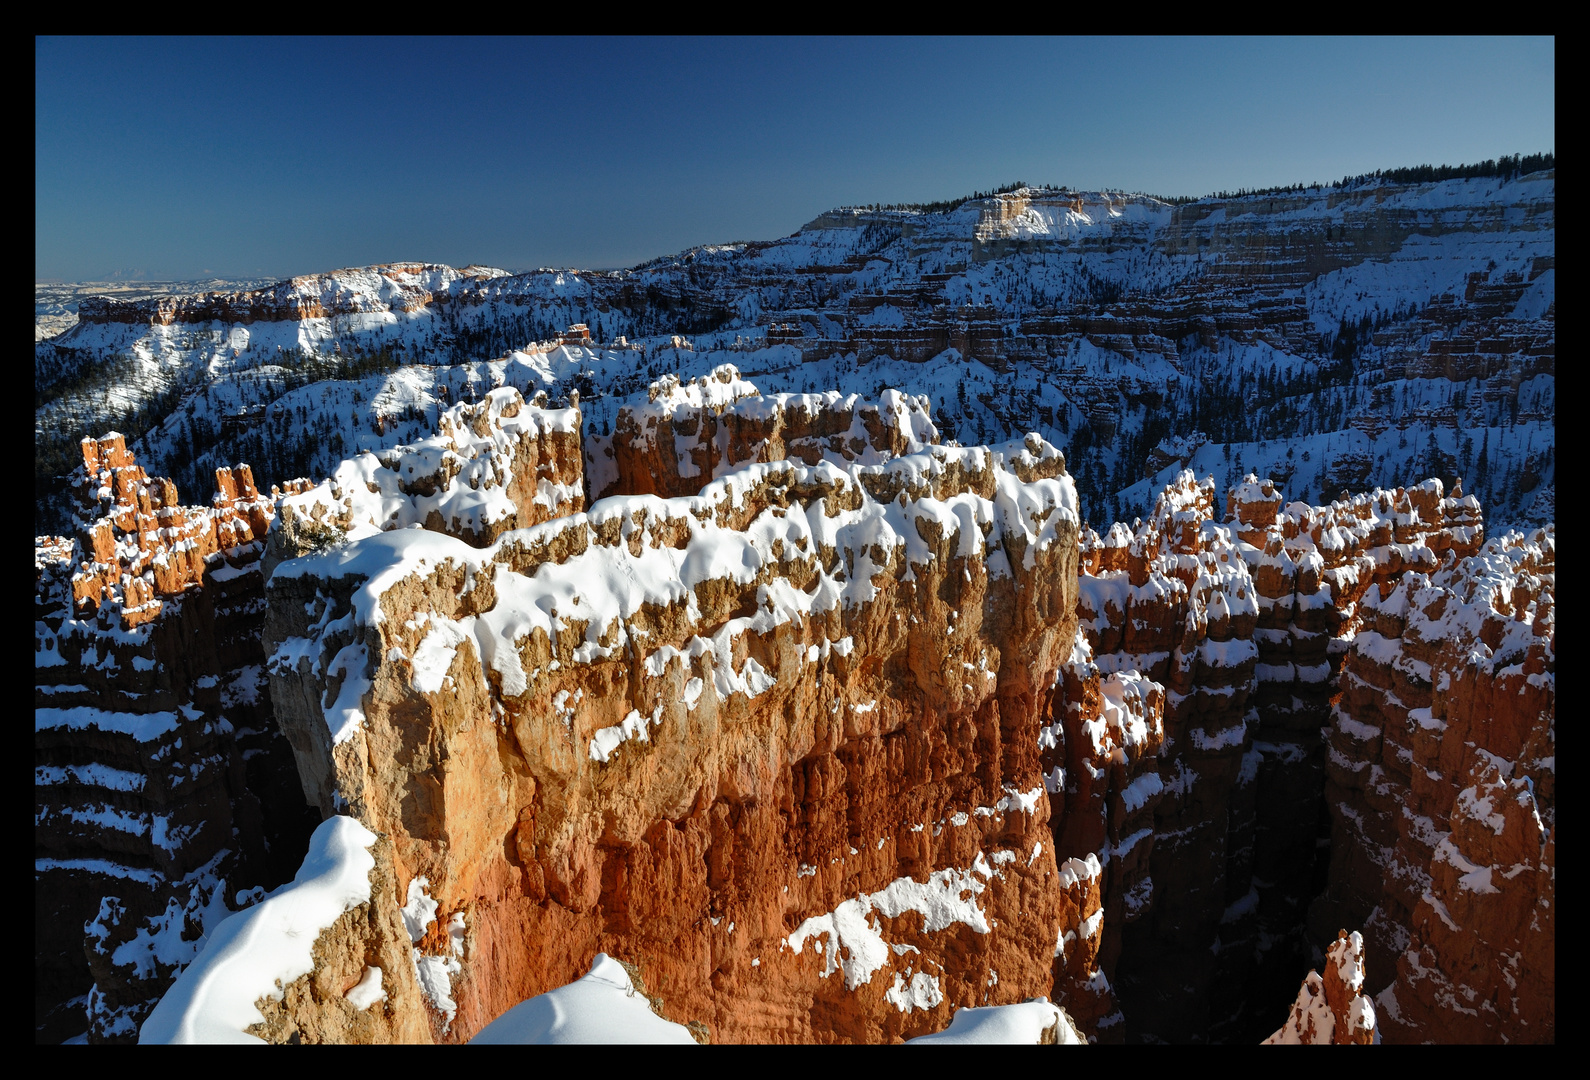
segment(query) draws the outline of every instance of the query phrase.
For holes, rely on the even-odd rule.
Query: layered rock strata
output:
[[[1479,505],[1472,497],[1446,497],[1438,480],[1411,488],[1369,492],[1322,506],[1287,502],[1276,484],[1250,476],[1227,494],[1227,514],[1244,546],[1259,596],[1260,616],[1252,636],[1259,655],[1255,675],[1255,799],[1251,896],[1245,906],[1254,960],[1228,997],[1228,1011],[1214,1020],[1213,1032],[1233,1038],[1256,1037],[1274,1021],[1241,1005],[1274,1001],[1286,992],[1327,931],[1322,925],[1311,942],[1303,932],[1304,906],[1324,885],[1330,830],[1323,813],[1324,739],[1343,657],[1360,624],[1356,605],[1376,581],[1393,582],[1411,569],[1432,568],[1450,551],[1454,558],[1477,550],[1483,533]]]
[[[696,494],[703,485],[747,464],[794,459],[811,466],[822,460],[870,465],[920,450],[939,439],[925,400],[887,389],[875,403],[853,394],[762,394],[731,365],[721,365],[709,374],[684,385],[672,375],[650,386],[647,404],[622,408],[612,438],[591,437],[587,456],[592,494],[652,494],[667,497]]]
[[[1079,590],[1081,639],[1067,681],[1066,708],[1079,701],[1086,719],[1092,684],[1098,684],[1107,717],[1115,699],[1142,717],[1138,740],[1096,741],[1084,725],[1075,734],[1067,727],[1066,814],[1060,851],[1096,850],[1105,872],[1102,962],[1105,975],[1116,978],[1131,1036],[1187,1040],[1204,1029],[1223,915],[1247,889],[1251,826],[1250,706],[1255,655],[1251,637],[1259,606],[1249,572],[1230,529],[1216,523],[1213,487],[1184,472],[1160,495],[1153,515],[1133,528],[1118,523],[1107,535],[1085,534]]]
[[[147,476],[116,434],[82,442],[83,464],[73,479],[80,505],[76,536],[42,539],[36,547],[35,638],[35,1026],[39,1039],[55,1042],[88,1029],[90,1041],[125,1041],[192,953],[206,927],[229,912],[238,883],[278,882],[295,868],[309,826],[289,747],[274,728],[262,671],[263,580],[258,563],[273,498],[255,491],[247,465],[219,472],[212,506],[183,506],[171,481]]]
[[[462,1040],[517,1002],[574,980],[599,950],[637,965],[673,1020],[704,1025],[714,1041],[882,1041],[944,1028],[955,1006],[1011,1003],[1051,991],[1050,957],[1029,947],[1082,929],[1062,906],[1038,736],[1075,635],[1076,498],[1059,452],[1035,437],[997,450],[932,446],[862,465],[851,447],[826,447],[814,463],[751,463],[683,497],[624,496],[471,546],[482,532],[352,528],[345,544],[279,564],[270,583],[266,639],[278,717],[296,747],[306,789],[326,813],[349,812],[391,840],[391,870],[414,911],[415,964],[430,1003],[400,1002],[440,1040]],[[554,426],[559,421],[499,390],[487,404],[491,439],[510,422]],[[802,404],[740,402],[772,412],[787,431]],[[315,492],[283,501],[314,518]],[[366,522],[357,497],[342,503],[349,521]],[[857,403],[862,418],[889,409]]]
[[[660,1012],[708,1040],[886,1040],[944,1028],[954,1009],[1053,994],[1087,1037],[1185,1040],[1239,1036],[1266,1017],[1244,1004],[1308,962],[1301,908],[1333,867],[1314,922],[1361,915],[1370,952],[1399,978],[1381,997],[1386,1038],[1463,1038],[1443,1017],[1484,1014],[1489,1038],[1552,1038],[1551,536],[1485,548],[1478,503],[1430,483],[1309,507],[1253,476],[1227,494],[1226,524],[1216,524],[1214,487],[1184,472],[1162,494],[1149,520],[1079,534],[1063,458],[1037,437],[994,450],[941,447],[923,402],[890,392],[877,403],[830,394],[769,397],[725,367],[689,385],[666,379],[604,439],[583,439],[578,408],[550,410],[506,388],[445,413],[438,437],[347,462],[326,483],[282,496],[270,538],[267,642],[275,706],[306,792],[325,816],[351,815],[378,832],[369,897],[322,929],[312,970],[261,1006],[253,1034],[271,1041],[459,1041],[519,1001],[572,981],[603,951],[642,971]],[[1332,787],[1333,844],[1320,845],[1327,764],[1402,807],[1384,762],[1362,762],[1365,727],[1386,728],[1384,687],[1388,634],[1402,638],[1416,592],[1427,609],[1419,649],[1491,650],[1540,697],[1525,753],[1488,728],[1444,743],[1465,771],[1441,804],[1450,838],[1416,814],[1402,834]],[[1491,614],[1449,618],[1431,583]],[[115,574],[85,568],[78,590],[124,604],[103,587]],[[584,491],[645,487],[582,509]],[[247,481],[216,504],[262,503]],[[68,545],[40,547],[40,582]],[[599,486],[581,468],[600,455],[611,471]]]
[[[1061,701],[1071,713],[1063,755],[1048,749],[1045,766],[1062,765],[1068,812],[1055,817],[1060,858],[1095,852],[1105,869],[1098,988],[1115,981],[1131,1037],[1177,1041],[1247,1037],[1267,1016],[1251,1003],[1281,997],[1314,947],[1303,931],[1305,906],[1324,885],[1330,833],[1324,807],[1325,739],[1343,656],[1361,625],[1356,605],[1370,588],[1473,555],[1484,533],[1475,499],[1445,496],[1438,480],[1405,490],[1377,491],[1325,506],[1287,505],[1275,484],[1252,477],[1227,494],[1226,526],[1214,524],[1214,492],[1185,472],[1163,492],[1149,521],[1113,527],[1104,537],[1084,532],[1079,594],[1080,640]],[[1101,744],[1090,759],[1080,721],[1109,713],[1112,696],[1123,706],[1140,700],[1149,753],[1138,754],[1128,740]],[[1114,696],[1088,684],[1091,663],[1095,685],[1108,675],[1117,681]],[[1078,1021],[1105,1018],[1068,998]]]
[[[1554,1042],[1555,779],[1554,529],[1494,538],[1472,557],[1447,561],[1433,573],[1409,573],[1394,585],[1377,582],[1364,598],[1363,624],[1344,660],[1341,700],[1331,716],[1326,792],[1335,828],[1329,887],[1310,913],[1315,922],[1345,913],[1362,915],[1372,961],[1394,965],[1395,980],[1378,995],[1386,1041]]]

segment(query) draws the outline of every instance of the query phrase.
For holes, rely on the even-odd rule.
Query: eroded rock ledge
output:
[[[1348,943],[1358,972],[1351,1000],[1376,992],[1385,1039],[1553,1039],[1554,536],[1484,538],[1478,503],[1433,482],[1311,507],[1253,476],[1227,494],[1223,524],[1213,484],[1180,474],[1145,521],[1080,531],[1063,456],[1036,436],[995,449],[942,446],[923,402],[906,396],[762,395],[728,366],[689,385],[666,379],[604,439],[583,436],[577,400],[555,411],[506,389],[448,411],[435,438],[345,462],[330,480],[270,499],[264,639],[272,706],[311,804],[374,835],[369,892],[316,932],[312,970],[261,996],[251,1033],[271,1041],[463,1041],[518,1003],[578,979],[601,952],[627,963],[660,1014],[710,1041],[889,1041],[945,1029],[956,1009],[1053,997],[1089,1039],[1238,1037],[1297,992],[1308,899],[1329,879],[1309,922],[1363,927]],[[1330,997],[1331,971],[1304,986],[1297,1027]],[[1334,829],[1322,848],[1319,809],[1329,802]]]
[[[943,1029],[956,1005],[1013,1003],[1051,992],[1050,957],[1032,941],[1056,942],[1065,930],[1036,735],[1075,637],[1076,496],[1059,452],[1035,437],[1001,449],[942,447],[915,438],[912,452],[861,465],[852,446],[817,451],[811,464],[781,460],[745,466],[680,497],[626,496],[498,535],[484,547],[476,523],[443,533],[374,527],[420,515],[400,505],[359,521],[361,492],[344,499],[345,544],[280,563],[269,585],[266,642],[279,719],[297,751],[306,788],[325,813],[349,812],[389,839],[395,876],[436,900],[433,926],[461,925],[463,949],[447,982],[448,1009],[398,1002],[429,1017],[436,1038],[463,1039],[518,1002],[578,978],[598,950],[637,964],[673,1019],[705,1024],[715,1041],[877,1041]],[[512,391],[495,391],[485,408],[490,431],[544,421]],[[407,505],[461,497],[470,462]],[[283,519],[315,509],[315,492],[284,500]],[[373,471],[367,486],[396,501]]]

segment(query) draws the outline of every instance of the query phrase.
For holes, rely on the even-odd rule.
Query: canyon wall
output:
[[[1394,585],[1377,582],[1364,600],[1363,626],[1345,657],[1340,701],[1330,717],[1326,794],[1334,825],[1329,887],[1309,911],[1311,925],[1344,918],[1363,924],[1373,964],[1385,972],[1375,986],[1386,1041],[1554,1042],[1555,759],[1554,754],[1554,529],[1496,537],[1470,558],[1445,563],[1431,573],[1409,573]]]
[[[83,535],[38,547],[37,882],[59,916],[39,940],[41,1010],[58,1010],[82,972],[72,926],[87,923],[95,1039],[125,1039],[215,923],[294,870],[250,861],[277,816],[306,799],[328,821],[358,821],[371,863],[359,900],[312,929],[313,961],[246,1007],[248,1033],[268,1041],[463,1041],[517,1003],[577,979],[602,952],[631,964],[661,1014],[711,1041],[892,1041],[946,1028],[955,1009],[1053,997],[1095,1041],[1249,1039],[1274,1031],[1305,967],[1339,959],[1347,925],[1363,993],[1378,992],[1379,1025],[1332,1020],[1355,1041],[1554,1040],[1554,534],[1484,540],[1478,503],[1433,481],[1310,507],[1255,476],[1229,491],[1220,523],[1214,484],[1185,471],[1162,491],[1149,518],[1097,534],[1080,526],[1063,456],[1037,436],[996,448],[943,447],[923,401],[907,396],[763,395],[727,366],[689,383],[664,379],[604,437],[585,435],[577,402],[554,410],[507,387],[445,411],[435,437],[344,462],[326,482],[260,496],[244,468],[222,476],[213,508],[179,508],[170,483],[144,477],[115,437],[85,443]],[[1304,986],[1289,1025],[1306,1042],[1336,1005],[1330,968]],[[289,743],[302,794],[282,782]]]
[[[1153,515],[1134,529],[1118,524],[1104,537],[1084,533],[1079,585],[1079,637],[1065,676],[1064,755],[1050,751],[1063,773],[1050,777],[1064,791],[1066,811],[1056,835],[1061,855],[1098,858],[1102,871],[1103,911],[1099,958],[1103,978],[1116,983],[1123,1011],[1100,1019],[1102,1039],[1124,1016],[1132,1036],[1176,1024],[1136,957],[1151,952],[1177,982],[1208,983],[1214,927],[1227,905],[1225,875],[1232,790],[1241,777],[1253,657],[1248,639],[1257,607],[1248,573],[1227,529],[1213,522],[1213,490],[1184,473],[1162,493]],[[1178,968],[1178,949],[1192,957]],[[1071,1005],[1080,1022],[1087,1010]]]
[[[957,1005],[1010,1003],[1050,993],[1051,957],[1029,946],[1079,929],[1065,926],[1036,734],[1075,634],[1076,499],[1059,453],[1036,438],[995,451],[916,444],[916,452],[859,465],[854,448],[826,449],[812,466],[784,460],[746,465],[683,496],[619,496],[472,547],[481,534],[372,530],[342,547],[279,563],[271,580],[266,638],[278,717],[298,751],[306,786],[326,813],[351,813],[390,839],[395,895],[436,907],[414,942],[416,970],[447,969],[447,978],[392,1008],[393,1024],[424,1016],[435,1039],[463,1040],[516,1002],[576,979],[600,950],[635,964],[670,1016],[726,1041],[880,1041],[942,1029]],[[481,406],[493,434],[509,421],[556,425],[503,389]],[[781,430],[801,429],[798,403],[735,400]],[[282,521],[317,515],[313,491],[283,500]],[[677,472],[679,417],[668,463],[648,462],[648,478]],[[445,500],[466,489],[453,479],[430,496]],[[272,1018],[262,1033],[309,1022]],[[853,402],[855,416],[877,416],[880,406]],[[462,928],[456,953],[441,926]],[[360,519],[359,492],[343,516]]]
[[[1333,875],[1332,863],[1361,859],[1362,836],[1332,831],[1325,809],[1331,720],[1363,702],[1338,675],[1356,642],[1368,641],[1359,604],[1442,566],[1476,566],[1483,534],[1478,502],[1431,481],[1414,488],[1372,492],[1324,506],[1288,504],[1274,483],[1251,477],[1226,495],[1226,525],[1214,523],[1214,491],[1185,472],[1162,492],[1151,519],[1083,535],[1079,585],[1080,638],[1055,708],[1070,713],[1044,754],[1052,791],[1065,790],[1065,812],[1054,816],[1058,858],[1096,853],[1103,869],[1103,921],[1095,993],[1111,986],[1133,1040],[1259,1039],[1280,1020],[1274,1012],[1337,922],[1364,927],[1376,951],[1373,902],[1320,915],[1306,933],[1306,908]],[[1056,988],[1080,1022],[1106,1023],[1089,1031],[1105,1038],[1116,1017],[1062,994],[1058,969]],[[1124,733],[1140,717],[1138,738],[1096,739],[1086,722],[1097,716],[1118,716]],[[1376,952],[1381,988],[1397,968],[1394,954]],[[1410,926],[1412,905],[1389,921]]]
[[[75,537],[41,538],[36,547],[35,640],[35,1025],[38,1038],[55,1041],[82,1033],[86,1008],[90,1041],[131,1041],[148,1010],[198,948],[200,936],[236,905],[239,884],[276,883],[291,875],[314,817],[303,801],[290,748],[276,729],[262,670],[263,578],[258,564],[276,493],[256,492],[247,466],[219,472],[212,506],[183,506],[171,481],[147,476],[117,434],[82,441],[83,464],[73,478],[80,508]]]

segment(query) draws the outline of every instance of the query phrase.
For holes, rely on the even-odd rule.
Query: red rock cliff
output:
[[[1080,931],[1087,897],[1062,898],[1082,877],[1056,867],[1038,733],[1075,634],[1075,495],[1058,452],[1034,438],[997,451],[935,447],[861,466],[839,452],[810,466],[784,461],[746,466],[683,498],[625,497],[472,547],[439,534],[395,530],[278,566],[271,585],[268,636],[278,716],[294,741],[307,787],[326,812],[349,811],[391,838],[392,870],[404,896],[427,894],[441,906],[415,944],[421,958],[450,955],[438,928],[458,918],[465,937],[447,993],[399,1003],[393,1017],[424,1015],[436,1039],[461,1040],[515,1003],[578,977],[599,950],[637,964],[673,1019],[702,1023],[718,1041],[880,1041],[941,1029],[957,1005],[1013,1002],[1051,992],[1051,944]],[[408,940],[371,944],[391,964],[410,963]],[[277,1035],[304,1025],[283,1012],[260,1030]]]
[[[1377,997],[1386,1041],[1554,1042],[1555,780],[1554,529],[1523,536],[1514,532],[1494,539],[1473,556],[1448,560],[1432,574],[1410,573],[1393,587],[1375,586],[1365,600],[1364,624],[1345,660],[1341,700],[1331,718],[1327,792],[1334,823],[1330,885],[1311,918],[1364,911],[1371,952],[1394,964],[1395,981]]]

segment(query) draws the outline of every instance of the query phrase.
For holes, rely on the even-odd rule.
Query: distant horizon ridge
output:
[[[1351,189],[1373,181],[1401,184],[1427,183],[1495,176],[1506,182],[1524,175],[1556,168],[1554,150],[1528,154],[1514,154],[1456,166],[1423,164],[1343,176],[1340,180],[1304,182],[1260,188],[1210,192],[1200,196],[1163,195],[1117,187],[1073,188],[1067,184],[1031,183],[1020,180],[946,200],[916,203],[863,203],[835,206],[816,215],[849,211],[947,213],[973,202],[1025,190],[1123,195],[1146,198],[1177,207],[1211,199],[1238,199],[1330,188]],[[473,268],[498,270],[513,276],[537,273],[600,274],[637,270],[666,259],[700,249],[736,247],[767,240],[706,241],[627,265],[506,267],[470,260],[459,265],[420,259],[400,259],[337,267],[330,270],[285,274],[209,274],[189,278],[121,277],[126,271],[112,271],[109,275],[72,281],[57,278],[35,279],[35,287],[110,284],[133,286],[182,285],[209,282],[235,283],[269,281],[272,285],[285,283],[294,278],[412,263],[463,270]]]

